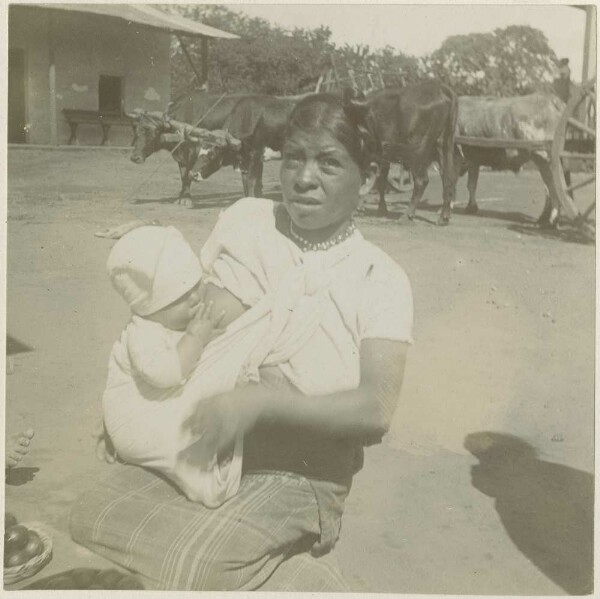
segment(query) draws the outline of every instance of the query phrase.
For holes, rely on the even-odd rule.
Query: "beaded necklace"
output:
[[[315,251],[325,251],[336,245],[341,243],[350,237],[355,232],[356,228],[354,221],[351,221],[343,232],[332,238],[323,242],[310,242],[294,231],[293,223],[290,219],[290,226],[289,228],[291,236],[295,240],[300,244],[300,248],[302,252]]]

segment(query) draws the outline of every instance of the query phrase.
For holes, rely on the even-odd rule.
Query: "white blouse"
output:
[[[208,280],[227,289],[248,306],[253,306],[265,295],[282,285],[294,270],[301,273],[307,301],[295,303],[290,330],[298,330],[314,309],[314,303],[310,299],[312,295],[324,292],[328,295],[319,326],[303,344],[301,349],[284,364],[279,365],[291,382],[307,395],[318,395],[356,388],[360,381],[360,344],[363,339],[385,339],[412,343],[413,303],[410,283],[402,267],[380,249],[363,238],[359,231],[327,250],[303,252],[296,244],[275,228],[275,201],[245,197],[223,212],[202,250],[200,258],[204,272],[209,273]]]

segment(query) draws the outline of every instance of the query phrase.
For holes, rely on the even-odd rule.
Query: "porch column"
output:
[[[585,83],[595,75],[596,69],[596,7],[588,4],[585,8],[586,15],[585,32],[583,54],[582,83]]]
[[[48,10],[48,46],[49,68],[49,107],[50,145],[58,145],[56,87],[56,74],[55,55],[53,19],[52,10]]]

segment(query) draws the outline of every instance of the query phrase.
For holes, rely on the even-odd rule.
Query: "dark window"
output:
[[[99,82],[99,112],[122,113],[122,77],[101,75]]]

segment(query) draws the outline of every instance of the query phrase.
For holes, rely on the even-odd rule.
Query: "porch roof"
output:
[[[118,18],[133,23],[156,29],[165,30],[175,34],[179,34],[224,39],[240,39],[237,35],[217,29],[195,21],[176,15],[165,13],[149,5],[139,4],[61,4],[54,3],[38,4],[16,4],[10,3],[14,6],[30,6],[74,12],[90,13],[104,16]]]

